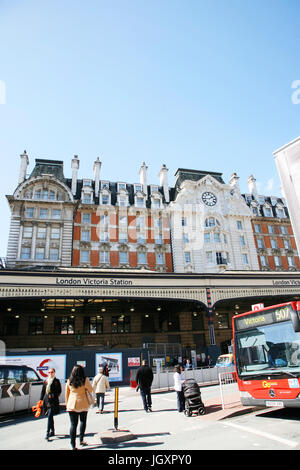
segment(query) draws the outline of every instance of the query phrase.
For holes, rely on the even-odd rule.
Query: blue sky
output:
[[[247,179],[251,173],[255,176],[261,194],[280,196],[280,184],[272,152],[299,135],[300,104],[294,104],[292,83],[300,78],[299,44],[300,40],[300,4],[298,0],[206,0],[80,0],[0,0],[0,132],[1,186],[0,207],[2,222],[0,237],[0,256],[5,256],[10,217],[6,194],[12,194],[16,187],[21,153],[26,149],[30,159],[29,172],[33,169],[35,158],[63,159],[66,178],[71,176],[71,159],[76,153],[80,160],[79,177],[93,177],[93,163],[98,155],[102,163],[101,178],[117,181],[139,182],[138,172],[143,160],[148,166],[148,183],[158,184],[158,172],[164,162],[169,169],[169,185],[174,185],[174,174],[179,167],[222,172],[226,183],[234,171],[239,175],[241,192],[248,192]]]

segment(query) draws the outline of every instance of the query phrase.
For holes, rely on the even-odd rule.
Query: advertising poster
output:
[[[95,372],[97,375],[99,366],[103,367],[107,364],[109,371],[109,376],[108,378],[109,382],[118,382],[123,380],[122,361],[122,353],[96,353],[95,360]]]
[[[128,367],[139,367],[140,365],[140,357],[132,357],[128,358]]]
[[[0,356],[0,363],[4,364],[13,365],[25,365],[34,369],[42,380],[45,380],[48,376],[48,372],[49,368],[53,367],[56,372],[56,377],[63,382],[66,378],[66,355],[29,355],[27,356]]]

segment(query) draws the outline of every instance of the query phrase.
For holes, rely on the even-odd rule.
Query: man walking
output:
[[[142,366],[137,370],[136,381],[139,387],[141,396],[143,401],[143,405],[146,412],[152,411],[151,388],[153,380],[153,373],[152,369],[148,365],[147,360],[142,360]]]

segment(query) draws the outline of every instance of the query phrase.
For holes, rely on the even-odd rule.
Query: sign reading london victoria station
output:
[[[75,286],[86,286],[90,287],[95,286],[95,287],[104,286],[132,286],[134,281],[125,279],[103,278],[60,278],[56,277],[56,285]]]

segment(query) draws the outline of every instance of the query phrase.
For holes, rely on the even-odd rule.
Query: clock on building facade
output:
[[[207,191],[202,194],[202,200],[205,204],[209,206],[213,206],[217,203],[217,199],[215,195],[211,192],[207,192]]]

